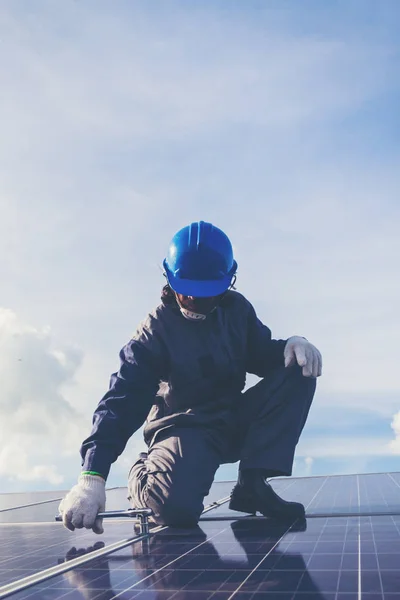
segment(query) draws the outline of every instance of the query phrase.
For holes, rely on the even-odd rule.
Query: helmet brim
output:
[[[206,297],[217,296],[225,292],[231,284],[233,276],[227,276],[220,280],[202,281],[198,281],[176,278],[167,272],[167,278],[170,286],[175,292],[186,296],[201,297]]]
[[[201,297],[208,297],[217,296],[224,293],[230,286],[237,269],[237,264],[235,260],[234,263],[230,273],[229,273],[220,279],[206,280],[193,280],[175,276],[168,267],[164,259],[163,265],[168,282],[170,286],[175,292],[186,296]]]

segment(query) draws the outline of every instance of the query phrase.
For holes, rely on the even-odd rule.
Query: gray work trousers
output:
[[[297,365],[289,368],[280,367],[272,371],[258,383],[241,394],[241,400],[233,406],[231,423],[222,430],[208,427],[169,427],[158,433],[147,454],[142,453],[138,461],[131,468],[128,479],[129,499],[133,507],[148,507],[152,509],[156,523],[182,527],[195,525],[202,513],[204,497],[208,495],[216,471],[221,464],[240,461],[239,469],[260,468],[282,475],[291,475],[295,449],[309,412],[316,388],[316,379],[302,376],[302,370]]]

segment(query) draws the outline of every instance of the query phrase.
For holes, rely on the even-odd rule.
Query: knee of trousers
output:
[[[173,482],[168,474],[161,472],[148,474],[146,494],[146,503],[148,507],[152,509],[155,521],[159,524],[167,525],[173,527],[193,527],[198,523],[203,507],[202,500],[200,497],[195,499],[188,488],[186,488],[178,482]]]
[[[302,370],[304,368],[296,364],[290,367],[283,367],[284,371],[284,375],[288,380],[293,381],[297,388],[301,388],[305,392],[311,394],[311,398],[314,393],[316,388],[316,379],[312,377],[307,377],[303,375]]]
[[[159,525],[166,525],[174,527],[194,527],[198,522],[203,508],[202,497],[194,498],[185,482],[180,482],[174,478],[173,474],[165,471],[151,469],[147,471],[144,465],[136,464],[130,474],[128,486],[132,507],[146,507],[152,509],[154,521]]]

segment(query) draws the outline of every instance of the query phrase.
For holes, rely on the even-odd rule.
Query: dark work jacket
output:
[[[246,372],[262,377],[271,369],[284,364],[283,354],[286,340],[272,340],[270,329],[259,320],[252,305],[241,293],[231,290],[217,308],[204,321],[189,321],[182,315],[176,302],[160,304],[139,326],[135,334],[120,352],[121,365],[119,371],[111,376],[109,389],[95,410],[91,435],[82,444],[81,451],[83,470],[100,472],[106,479],[111,465],[123,451],[129,438],[147,421],[144,431],[145,442],[149,445],[157,432],[166,427],[175,425],[188,426],[223,427],[233,403],[239,401],[246,382]]]

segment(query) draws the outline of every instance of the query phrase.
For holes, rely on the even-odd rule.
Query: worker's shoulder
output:
[[[235,290],[230,290],[225,297],[222,304],[224,308],[236,310],[243,310],[247,311],[251,308],[251,304],[247,298],[241,293]]]
[[[161,303],[151,310],[149,312],[139,323],[133,336],[133,338],[138,339],[145,337],[147,338],[161,330],[165,327],[165,322],[169,317],[169,313],[168,306],[161,302]]]

